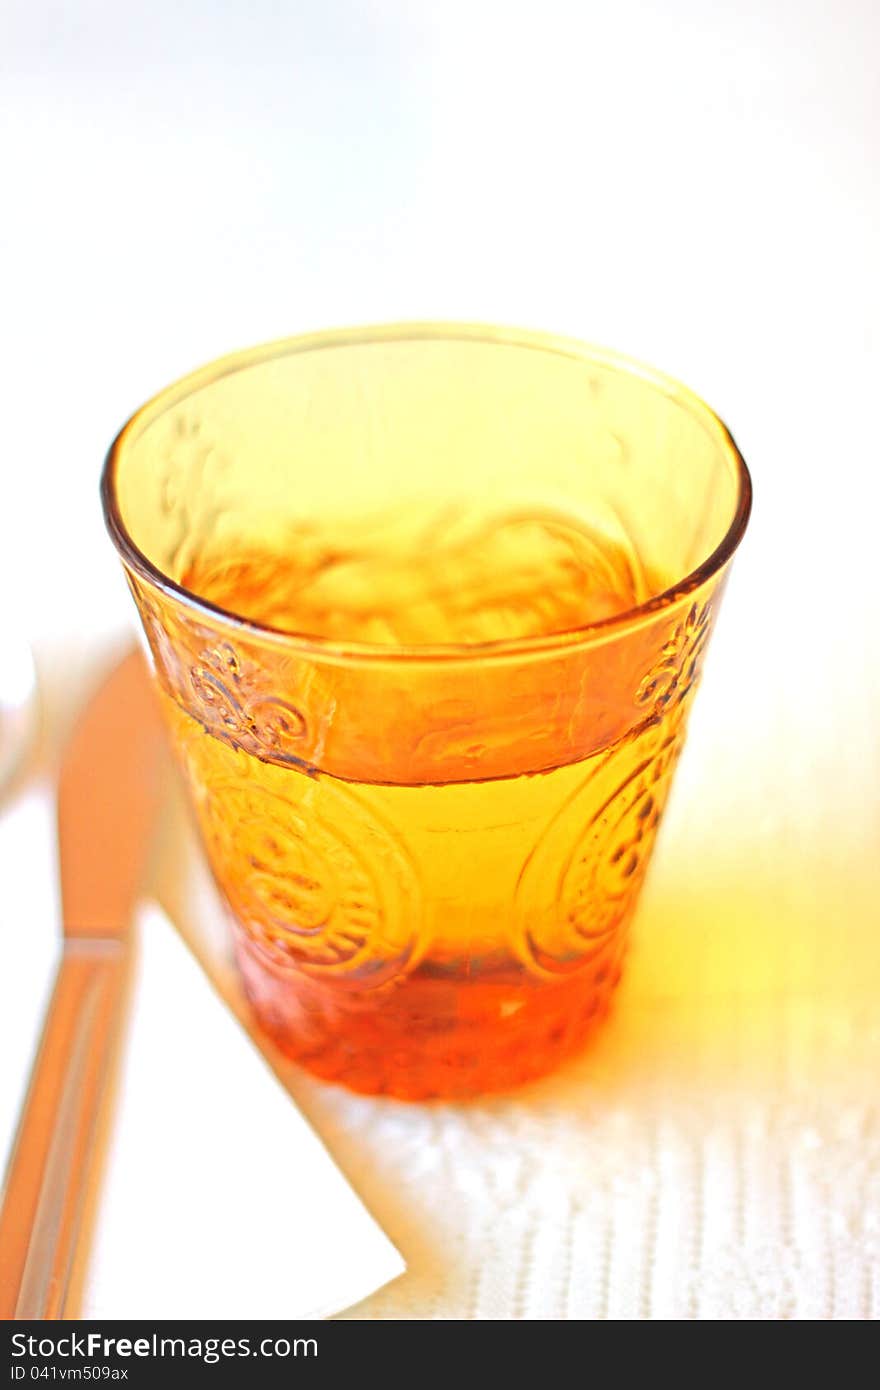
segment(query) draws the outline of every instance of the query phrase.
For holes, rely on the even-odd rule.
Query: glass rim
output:
[[[111,444],[103,465],[100,488],[105,524],[124,564],[143,580],[200,617],[222,621],[241,634],[325,660],[358,663],[433,662],[484,663],[497,659],[554,653],[603,643],[621,632],[632,630],[682,601],[716,575],[733,556],[745,532],[752,506],[752,484],[748,467],[728,427],[703,399],[678,380],[623,354],[552,333],[467,322],[427,322],[415,321],[326,330],[287,337],[226,354],[183,376],[154,395],[129,418]],[[437,340],[486,342],[538,350],[606,367],[640,380],[684,407],[707,431],[733,464],[738,484],[737,506],[721,542],[697,567],[658,594],[618,614],[549,634],[471,643],[387,645],[327,638],[259,623],[196,594],[167,575],[138,548],[123,520],[117,492],[117,472],[123,454],[157,419],[198,390],[242,370],[279,357],[329,348],[389,341]]]

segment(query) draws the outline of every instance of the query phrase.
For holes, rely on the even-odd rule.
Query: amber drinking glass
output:
[[[411,325],[304,337],[245,352],[205,368],[163,393],[132,418],[111,448],[103,478],[103,506],[145,629],[165,715],[216,882],[229,908],[236,958],[257,1018],[284,1050],[315,1072],[359,1090],[411,1098],[473,1094],[540,1075],[577,1047],[609,1006],[728,567],[747,522],[751,484],[728,431],[700,401],[676,383],[616,357],[545,335],[470,326]]]

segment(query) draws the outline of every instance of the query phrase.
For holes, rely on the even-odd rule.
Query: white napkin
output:
[[[337,1169],[245,1031],[216,994],[163,913],[151,905],[140,914],[140,952],[122,1089],[83,1312],[89,1318],[304,1318],[329,1316],[358,1301],[404,1271],[404,1262]]]
[[[209,1319],[287,1319],[329,1316],[359,1301],[404,1271],[404,1261],[361,1203],[237,1019],[217,994],[177,933],[157,906],[144,906],[138,916],[138,955],[114,1119],[82,1309],[84,1318]],[[0,1043],[13,1064],[0,1089],[0,1140],[10,1141],[27,1070],[49,966],[54,848],[49,792],[30,794],[0,817],[0,865],[3,871],[3,912],[0,918],[0,977],[10,984]],[[28,1009],[14,1007],[13,992],[21,996],[24,983]]]

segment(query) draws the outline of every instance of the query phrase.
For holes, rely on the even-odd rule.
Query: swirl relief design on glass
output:
[[[698,679],[711,624],[710,604],[696,605],[672,628],[655,662],[638,686],[635,701],[646,717],[619,744],[594,759],[582,784],[546,827],[520,871],[514,902],[513,941],[518,958],[537,976],[554,977],[580,971],[600,956],[612,955],[623,945],[623,936],[638,897],[669,790],[671,776],[682,746],[687,712]]]
[[[206,732],[267,762],[310,769],[317,729],[297,703],[272,688],[270,668],[249,660],[238,646],[217,631],[180,614],[169,605],[163,609],[160,600],[132,578],[129,582],[136,599],[156,674],[163,688]]]
[[[197,811],[215,874],[240,924],[276,965],[287,966],[361,990],[385,985],[413,969],[424,949],[420,904],[421,896],[416,872],[400,838],[345,787],[298,778],[296,797],[278,795],[244,776],[234,782],[210,783],[196,789]]]

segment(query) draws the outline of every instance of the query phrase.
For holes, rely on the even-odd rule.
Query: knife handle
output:
[[[7,1172],[0,1218],[0,1319],[55,1319],[73,1316],[74,1274],[82,1259],[81,1244],[98,1165],[104,1103],[108,1097],[130,952],[127,941],[67,939],[57,976]]]

